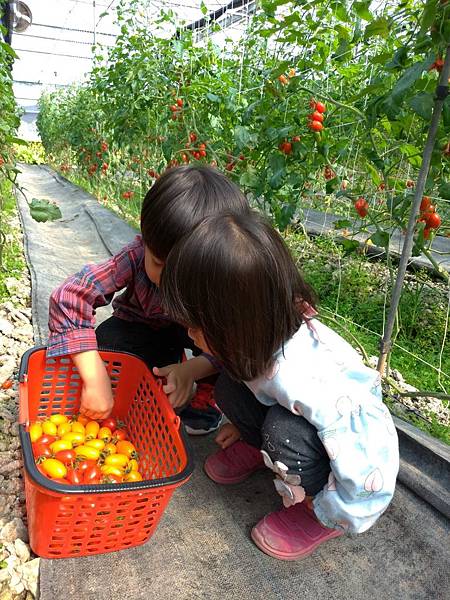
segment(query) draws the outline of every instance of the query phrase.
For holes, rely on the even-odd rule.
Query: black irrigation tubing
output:
[[[445,61],[436,91],[433,113],[423,154],[422,162],[415,188],[415,194],[409,218],[407,230],[398,268],[397,276],[392,294],[392,299],[384,333],[380,345],[380,353],[377,368],[382,376],[384,373],[387,359],[391,346],[391,340],[406,271],[412,252],[417,217],[419,213],[419,208],[422,198],[429,169],[439,123],[444,102],[449,92],[448,81],[450,73],[450,46],[447,46]]]

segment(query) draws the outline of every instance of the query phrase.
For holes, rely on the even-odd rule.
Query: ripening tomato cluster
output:
[[[117,420],[111,417],[100,422],[79,415],[69,419],[66,415],[54,414],[45,420],[32,423],[29,428],[33,454],[37,467],[42,474],[54,481],[71,485],[134,482],[143,480],[139,470],[138,456],[135,446],[127,439],[128,435]]]
[[[358,213],[361,218],[365,218],[367,216],[368,212],[369,205],[367,201],[364,197],[360,197],[355,201],[354,205],[355,209]]]
[[[181,153],[181,159],[184,164],[189,163],[189,159],[188,152],[192,155],[195,160],[199,160],[207,157],[206,143],[201,143],[196,147],[192,147],[197,141],[197,135],[194,131],[189,134],[189,140],[185,144],[186,152]]]
[[[125,199],[131,199],[134,194],[134,192],[129,190],[122,193],[122,197]]]
[[[326,106],[321,102],[317,102],[313,97],[310,101],[310,107],[313,112],[307,115],[308,127],[313,131],[317,132],[321,132],[324,128],[323,122],[324,120],[324,114],[326,111]]]
[[[172,120],[177,120],[177,117],[183,107],[183,99],[179,98],[175,99],[175,104],[174,104],[169,107],[172,114]]]
[[[419,222],[425,223],[425,227],[423,233],[425,239],[428,239],[431,233],[431,230],[440,228],[441,223],[441,219],[440,215],[436,211],[436,207],[432,203],[430,197],[424,196],[421,202],[420,207],[420,211]]]

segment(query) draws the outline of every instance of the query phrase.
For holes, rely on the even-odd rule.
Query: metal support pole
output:
[[[391,339],[404,280],[407,264],[411,256],[415,228],[425,185],[429,170],[431,158],[443,105],[448,92],[448,81],[450,73],[450,46],[447,46],[445,61],[441,72],[436,94],[433,112],[426,143],[424,149],[421,167],[418,175],[414,198],[409,218],[407,230],[400,259],[397,276],[393,289],[391,303],[383,337],[380,344],[380,353],[377,368],[382,376],[385,370],[386,362],[391,346]]]
[[[96,45],[96,2],[97,1],[93,0],[93,44]]]

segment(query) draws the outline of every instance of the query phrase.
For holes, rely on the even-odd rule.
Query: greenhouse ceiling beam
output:
[[[182,28],[185,30],[192,30],[204,28],[206,26],[210,23],[217,20],[229,10],[231,10],[242,7],[246,5],[254,3],[254,0],[232,0],[228,4],[216,10],[196,21]],[[180,31],[181,30],[177,30],[176,37],[179,37]]]
[[[88,33],[92,34],[95,32],[92,30],[85,30],[67,27],[63,27],[59,26],[43,24],[39,23],[33,23],[34,26],[43,27],[62,30],[67,31],[72,31],[77,32]],[[115,34],[108,33],[104,33],[97,31],[96,30],[96,35],[100,35],[105,36],[112,37],[116,38],[118,36]]]
[[[20,52],[24,52],[40,54],[54,56],[77,58],[91,61],[94,58],[84,56],[65,54],[66,53],[47,52],[36,50],[25,49],[19,48],[14,48],[15,51]]]

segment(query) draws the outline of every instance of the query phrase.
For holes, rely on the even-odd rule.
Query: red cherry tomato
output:
[[[79,465],[78,468],[78,470],[79,472],[84,474],[84,472],[92,466],[96,466],[96,461],[91,459],[90,459],[82,461]]]
[[[36,442],[32,444],[32,446],[33,454],[35,458],[43,457],[47,458],[51,458],[53,455],[51,450],[48,445],[38,442]]]
[[[323,122],[324,118],[323,114],[320,112],[316,110],[311,116],[311,119],[316,121]]]
[[[326,105],[321,102],[316,102],[315,108],[319,113],[323,113],[326,112]]]
[[[117,421],[114,417],[110,417],[101,421],[101,427],[105,427],[109,428],[113,433],[117,427]]]
[[[82,475],[78,470],[71,467],[70,466],[67,470],[67,478],[70,483],[75,485],[79,485],[83,483],[83,479]]]
[[[323,125],[321,122],[312,120],[310,123],[309,126],[313,131],[322,131],[323,129]]]
[[[436,213],[432,213],[428,215],[427,214],[426,219],[427,227],[431,229],[437,229],[440,227],[441,223],[441,217]]]
[[[426,196],[423,196],[420,206],[420,211],[423,211],[421,212],[428,210],[431,205],[431,201],[430,197]]]
[[[57,437],[52,435],[47,434],[43,434],[37,441],[36,439],[36,443],[48,445],[52,443],[58,439]]]
[[[124,429],[116,429],[114,432],[114,438],[119,441],[122,441],[127,439],[128,438],[128,434],[126,430]]]
[[[56,453],[55,458],[60,461],[65,465],[69,465],[75,460],[77,455],[76,454],[74,450],[60,450],[60,451]]]
[[[86,469],[83,476],[83,483],[88,484],[93,484],[100,483],[100,481],[103,476],[103,474],[98,465],[93,465]]]

